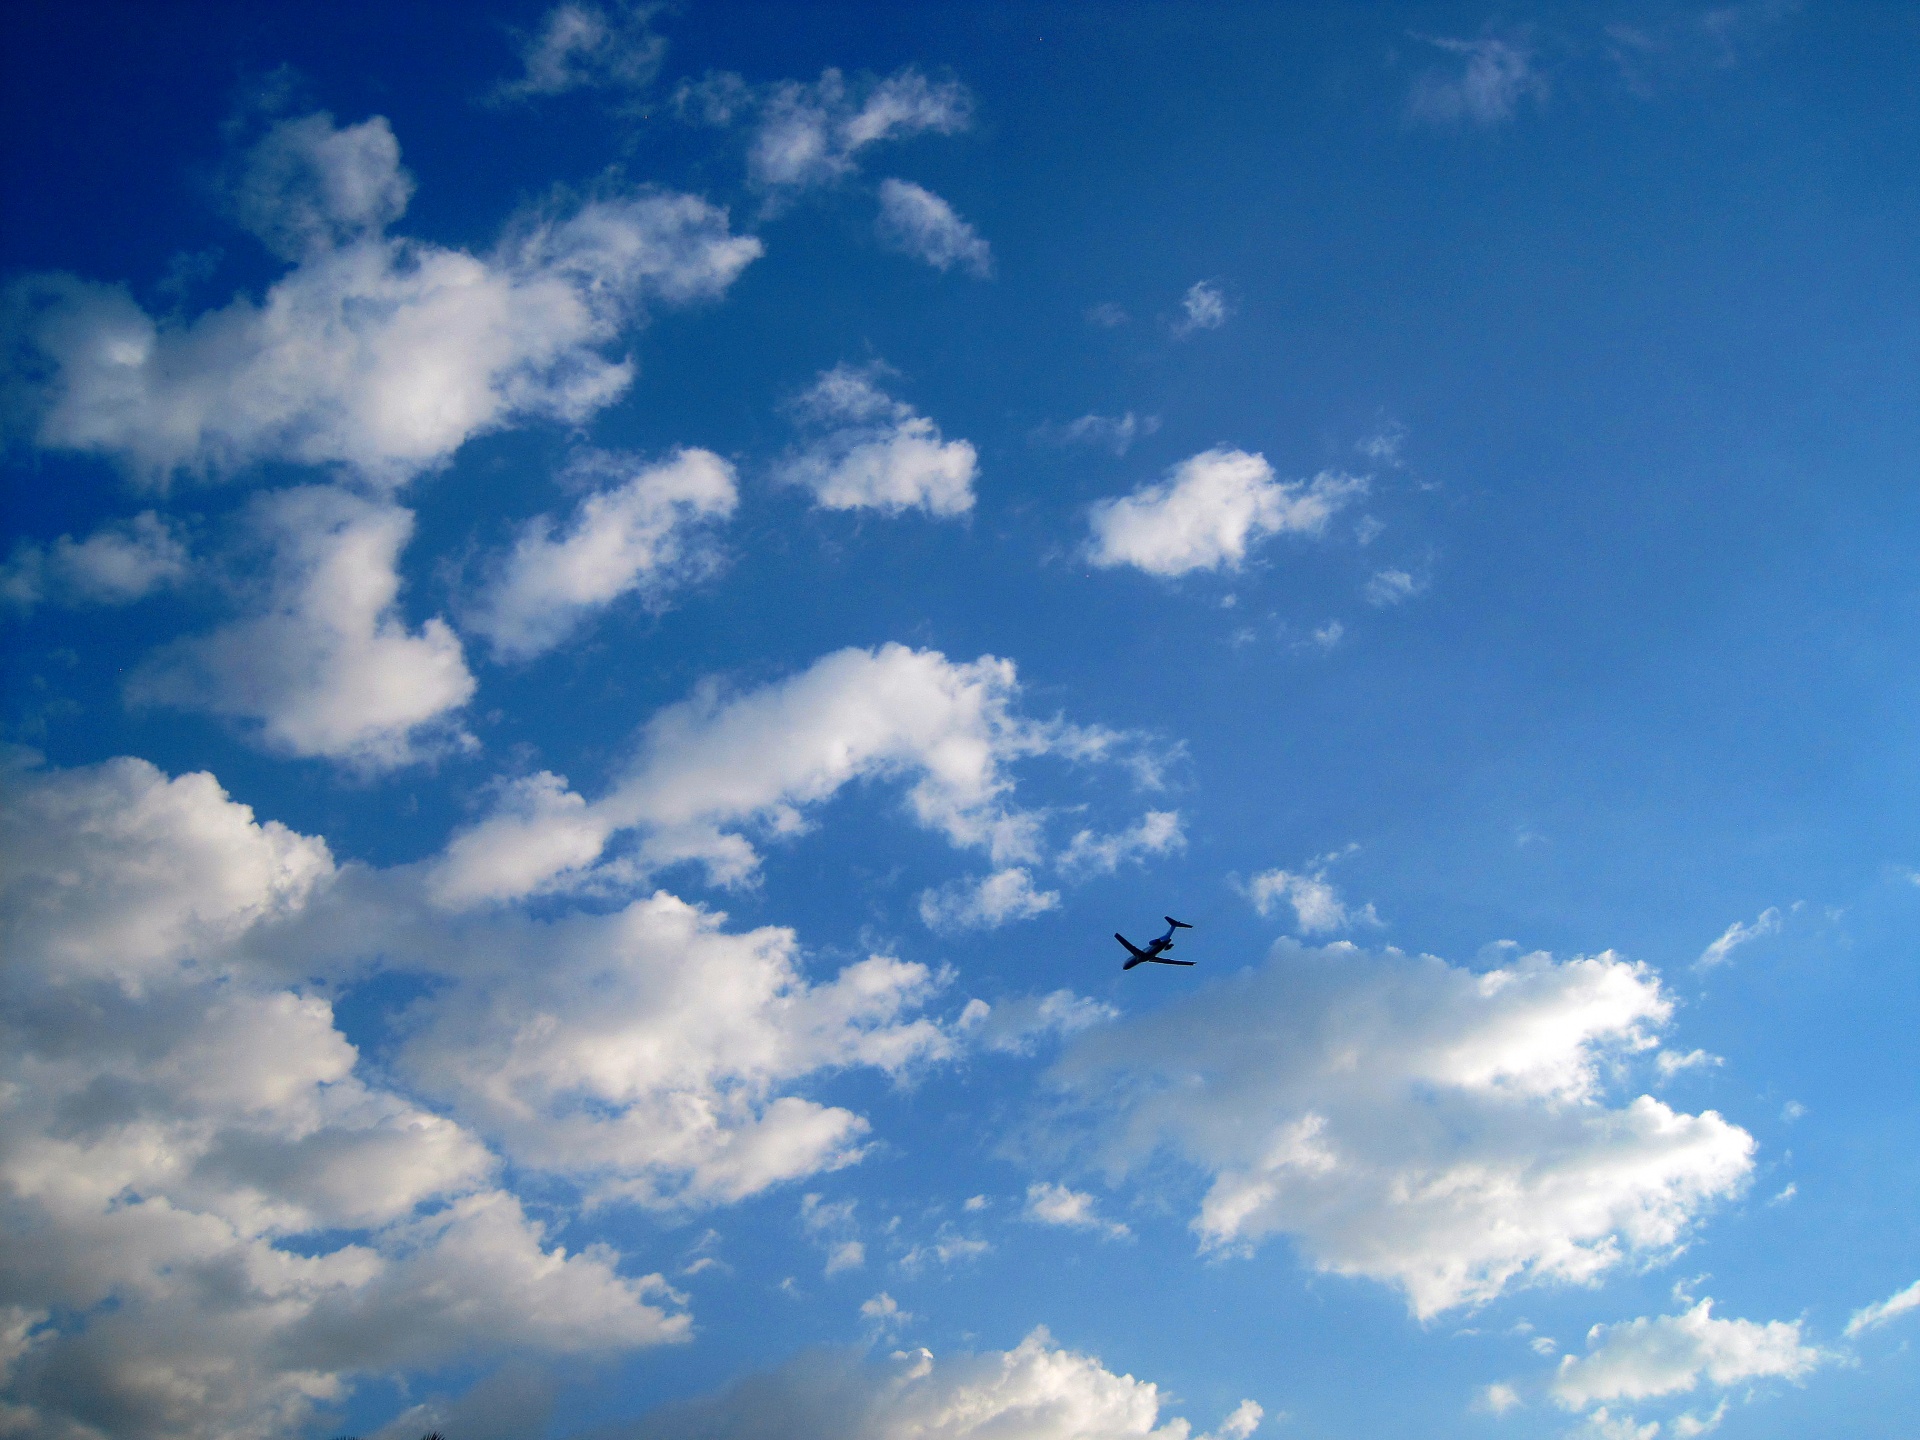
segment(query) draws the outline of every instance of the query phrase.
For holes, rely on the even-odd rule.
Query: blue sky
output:
[[[1248,1436],[1898,1436],[1920,1401],[1912,945],[1920,926],[1913,587],[1915,18],[1899,5],[656,7],[24,6],[6,21],[4,701],[0,895],[6,939],[0,1419],[26,1436],[790,1437],[1243,1440]],[[1192,969],[1118,966],[1173,913]]]

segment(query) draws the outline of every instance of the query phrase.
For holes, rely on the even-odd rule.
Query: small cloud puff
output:
[[[878,233],[887,244],[944,272],[956,265],[981,280],[992,276],[993,262],[990,246],[944,199],[919,185],[891,178],[881,181]]]
[[[1183,295],[1181,303],[1182,314],[1173,327],[1176,334],[1183,337],[1202,330],[1213,330],[1224,326],[1231,312],[1225,293],[1217,284],[1207,281],[1196,281]]]
[[[881,366],[855,367],[843,364],[821,374],[813,386],[790,403],[789,410],[812,434],[781,469],[781,478],[809,489],[822,508],[842,510],[874,509],[892,515],[916,508],[941,519],[962,515],[973,507],[977,452],[969,441],[944,439],[936,423],[881,390],[875,380],[886,371]]]
[[[1459,68],[1450,72],[1434,71],[1420,77],[1409,95],[1407,110],[1409,119],[1445,127],[1468,123],[1488,127],[1511,119],[1523,98],[1543,102],[1548,92],[1547,83],[1536,67],[1533,51],[1519,40],[1488,36],[1477,39],[1433,38],[1428,42],[1460,60]]]
[[[537,32],[524,38],[520,51],[524,72],[519,79],[501,84],[491,97],[498,102],[556,95],[583,88],[605,88],[637,92],[648,88],[656,77],[668,46],[665,39],[652,31],[650,21],[662,6],[619,0],[610,8],[572,0],[550,9]]]
[[[1028,869],[1010,866],[976,881],[955,881],[940,889],[924,891],[918,906],[923,922],[932,930],[945,933],[994,928],[1014,920],[1027,919],[1059,907],[1058,892],[1037,890]]]
[[[1124,1223],[1106,1220],[1097,1213],[1098,1201],[1089,1193],[1075,1191],[1063,1185],[1050,1182],[1039,1182],[1028,1187],[1024,1217],[1031,1221],[1047,1225],[1095,1230],[1109,1238],[1125,1238],[1132,1233]]]
[[[1331,517],[1368,487],[1364,478],[1326,472],[1305,483],[1276,481],[1270,464],[1259,454],[1217,447],[1175,465],[1164,482],[1139,488],[1130,495],[1096,502],[1090,514],[1091,536],[1084,551],[1090,563],[1105,568],[1127,565],[1168,578],[1200,570],[1238,569],[1254,544],[1276,534],[1323,535]]]
[[[151,510],[126,521],[102,526],[80,542],[65,534],[49,546],[21,540],[0,568],[0,599],[25,609],[50,600],[71,604],[125,604],[183,580],[189,571],[189,550],[175,527]]]

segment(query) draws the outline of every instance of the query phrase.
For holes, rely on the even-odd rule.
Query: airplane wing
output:
[[[1150,959],[1155,963],[1179,966],[1195,966],[1197,962],[1167,959],[1159,957],[1142,957]]]
[[[1123,966],[1123,970],[1129,970],[1139,964],[1152,958],[1148,953],[1136,947],[1121,934],[1115,932],[1114,938],[1122,944],[1130,954],[1130,958]]]

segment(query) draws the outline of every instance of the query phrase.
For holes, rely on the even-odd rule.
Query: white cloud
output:
[[[1164,483],[1142,487],[1129,496],[1096,502],[1092,510],[1088,559],[1098,567],[1132,565],[1155,575],[1174,576],[1197,570],[1238,569],[1252,545],[1277,533],[1322,534],[1331,516],[1367,488],[1365,479],[1323,472],[1309,483],[1276,481],[1264,456],[1216,447],[1175,465]]]
[[[1277,904],[1286,903],[1294,911],[1296,927],[1301,934],[1324,934],[1347,929],[1355,925],[1378,926],[1382,924],[1371,902],[1354,910],[1341,899],[1335,886],[1326,878],[1329,866],[1358,847],[1351,847],[1315,858],[1302,873],[1276,869],[1255,874],[1248,883],[1245,891],[1259,913],[1266,917]]]
[[[731,515],[738,500],[733,467],[709,450],[683,449],[651,466],[629,456],[596,451],[579,458],[569,469],[577,479],[612,481],[584,498],[558,535],[553,517],[539,516],[524,527],[511,552],[500,562],[466,624],[489,638],[497,654],[510,659],[525,659],[558,645],[587,615],[635,592],[652,608],[660,608],[671,589],[699,579],[718,565],[718,551],[710,536],[713,524]]]
[[[1216,284],[1205,281],[1197,281],[1182,296],[1182,318],[1174,325],[1175,333],[1184,336],[1202,330],[1218,329],[1224,325],[1230,314],[1230,308],[1224,293]]]
[[[1368,581],[1363,592],[1368,603],[1383,608],[1396,605],[1421,593],[1426,587],[1426,582],[1403,570],[1385,569],[1375,573]]]
[[[126,521],[102,526],[81,542],[63,534],[50,547],[22,540],[0,567],[0,599],[27,608],[50,599],[76,604],[124,604],[185,579],[189,566],[188,548],[175,527],[150,509]]]
[[[1850,1317],[1844,1333],[1849,1337],[1890,1322],[1909,1312],[1920,1308],[1920,1280],[1882,1301],[1865,1306]]]
[[[263,141],[236,195],[242,219],[299,262],[257,301],[244,297],[186,323],[154,320],[121,289],[61,275],[32,276],[15,287],[14,301],[29,318],[23,337],[51,372],[34,399],[38,445],[109,456],[156,484],[174,472],[225,473],[261,460],[344,465],[377,482],[393,484],[444,462],[471,436],[532,418],[579,422],[623,393],[633,377],[633,362],[602,353],[653,303],[679,304],[719,296],[763,248],[756,238],[729,235],[727,213],[695,196],[651,191],[604,195],[561,213],[528,213],[513,223],[490,257],[382,235],[411,191],[384,119],[337,131],[325,115],[285,122]]]
[[[827,69],[817,83],[779,82],[757,96],[759,116],[748,159],[749,180],[767,190],[795,190],[836,180],[854,172],[857,153],[869,145],[922,133],[955,134],[971,124],[972,99],[968,91],[955,81],[933,82],[909,66],[881,80],[864,79],[849,87],[839,70]]]
[[[868,1123],[855,1113],[792,1093],[801,1081],[857,1065],[895,1075],[958,1050],[956,1035],[917,1013],[945,982],[925,967],[875,955],[815,984],[804,975],[794,932],[776,926],[731,933],[722,916],[661,892],[605,915],[573,913],[551,921],[485,914],[463,922],[443,920],[412,941],[396,934],[383,943],[400,963],[458,975],[461,982],[419,1003],[394,1065],[425,1093],[438,1098],[522,1166],[573,1176],[598,1196],[665,1208],[729,1203],[774,1185],[852,1164],[863,1153]]]
[[[957,265],[978,278],[989,278],[994,270],[990,245],[937,194],[910,182],[889,178],[882,181],[879,190],[881,208],[877,224],[879,234],[887,243],[943,272]]]
[[[657,1277],[624,1278],[604,1249],[572,1254],[550,1244],[512,1196],[491,1188],[495,1159],[474,1133],[366,1080],[324,997],[292,988],[249,950],[253,930],[283,932],[326,901],[337,879],[324,843],[256,819],[204,773],[169,779],[142,761],[124,759],[72,772],[15,767],[0,776],[0,937],[10,961],[0,1023],[0,1218],[10,1239],[9,1286],[18,1332],[10,1418],[31,1433],[253,1436],[301,1430],[314,1403],[339,1399],[353,1375],[503,1351],[598,1353],[683,1338],[688,1322]]]
[[[820,506],[831,509],[876,509],[892,515],[917,507],[936,517],[960,516],[973,508],[976,449],[966,440],[945,441],[937,425],[876,386],[877,367],[857,368],[843,364],[823,373],[790,407],[797,418],[811,433],[804,447],[781,467],[783,479],[810,488]]]
[[[325,756],[375,770],[405,763],[460,735],[447,716],[467,702],[475,687],[456,636],[437,616],[412,632],[400,614],[397,560],[414,527],[411,511],[332,487],[301,487],[260,497],[252,509],[254,525],[273,548],[272,572],[259,612],[165,649],[144,665],[128,688],[134,701],[197,708],[258,725],[260,738],[269,748],[298,756]]]
[[[520,51],[525,71],[520,79],[500,85],[494,95],[498,100],[508,100],[560,94],[587,87],[640,91],[650,86],[657,75],[667,48],[666,40],[652,31],[649,24],[659,6],[630,3],[615,3],[611,12],[597,4],[563,3],[548,11],[537,33],[526,37]]]
[[[1186,843],[1180,812],[1148,810],[1134,826],[1116,833],[1099,834],[1087,828],[1076,832],[1057,861],[1061,870],[1070,874],[1092,875],[1113,873],[1123,863],[1140,861],[1147,857],[1184,849]]]
[[[1028,1187],[1024,1217],[1039,1224],[1094,1230],[1110,1238],[1124,1238],[1132,1233],[1125,1224],[1107,1220],[1099,1215],[1097,1197],[1053,1182],[1037,1182]]]
[[[924,923],[931,929],[946,933],[995,928],[1011,921],[1027,919],[1059,907],[1059,894],[1054,891],[1037,891],[1029,871],[1022,867],[1008,867],[976,880],[956,880],[938,890],[927,890],[920,896],[919,911]]]
[[[1782,924],[1780,910],[1770,906],[1760,914],[1752,925],[1746,925],[1738,921],[1731,923],[1723,933],[1703,951],[1695,964],[1702,968],[1710,968],[1726,962],[1735,948],[1756,939],[1779,933]]]
[[[1429,958],[1336,945],[1316,952],[1282,940],[1263,967],[1214,984],[1160,1012],[1088,1032],[1071,1046],[1049,1077],[1075,1114],[1091,1124],[1095,1159],[1115,1175],[1166,1149],[1201,1168],[1211,1184],[1191,1224],[1205,1250],[1243,1250],[1276,1233],[1289,1234],[1316,1269],[1396,1283],[1420,1317],[1491,1299],[1515,1283],[1590,1281],[1630,1257],[1673,1247],[1709,1202],[1738,1192],[1751,1172],[1752,1137],[1714,1113],[1680,1114],[1650,1096],[1611,1104],[1602,1085],[1612,1061],[1650,1047],[1673,1009],[1652,972],[1609,955],[1558,962],[1538,953],[1479,974]]]
[[[895,1331],[912,1321],[914,1317],[911,1312],[904,1311],[889,1294],[882,1291],[861,1304],[858,1311],[876,1333],[883,1334]]]
[[[725,1436],[732,1440],[1188,1440],[1193,1433],[1187,1420],[1160,1414],[1167,1397],[1154,1383],[1107,1371],[1096,1357],[1059,1347],[1042,1327],[1012,1350],[937,1359],[924,1347],[872,1361],[850,1351],[815,1351],[772,1372],[750,1377],[717,1395],[669,1405],[609,1434],[609,1440],[659,1440],[690,1434]],[[1248,1400],[1237,1407],[1217,1430],[1218,1440],[1245,1440],[1264,1413]]]
[[[1035,439],[1064,446],[1082,445],[1110,450],[1115,456],[1124,456],[1136,438],[1157,433],[1161,423],[1158,416],[1138,417],[1130,410],[1117,417],[1087,414],[1065,424],[1045,423],[1034,432]]]
[[[1004,999],[991,1005],[977,999],[970,1001],[958,1022],[976,1045],[983,1050],[1024,1054],[1033,1051],[1041,1039],[1051,1035],[1065,1036],[1116,1018],[1119,1012],[1113,1007],[1063,988],[1041,996],[1031,995]]]
[[[1513,1386],[1503,1383],[1492,1383],[1483,1388],[1476,1400],[1475,1409],[1496,1415],[1501,1415],[1523,1403]]]
[[[1041,816],[1010,806],[1012,763],[1032,755],[1096,760],[1119,752],[1126,738],[1097,728],[1029,719],[1017,713],[1018,682],[1012,663],[989,656],[967,664],[892,643],[876,650],[846,649],[823,657],[806,671],[739,695],[710,682],[648,721],[633,762],[607,795],[589,803],[549,773],[520,783],[496,813],[453,838],[430,880],[434,895],[451,907],[522,895],[580,874],[621,831],[641,830],[640,848],[628,861],[640,871],[681,861],[699,860],[719,884],[751,878],[760,860],[745,832],[792,836],[807,827],[804,812],[860,778],[907,779],[907,809],[918,822],[960,846],[983,849],[1002,868],[1030,862],[1041,854]]]
[[[1557,1402],[1570,1409],[1580,1409],[1600,1401],[1635,1400],[1693,1391],[1703,1380],[1721,1389],[1754,1379],[1774,1377],[1798,1381],[1830,1357],[1819,1349],[1802,1343],[1800,1322],[1760,1322],[1714,1319],[1711,1299],[1703,1299],[1679,1315],[1644,1317],[1612,1326],[1596,1325],[1588,1337],[1588,1354],[1564,1356],[1551,1388]]]
[[[1549,87],[1537,70],[1531,50],[1519,41],[1488,36],[1475,40],[1436,38],[1429,43],[1461,59],[1460,69],[1452,73],[1432,72],[1417,80],[1408,99],[1408,115],[1414,119],[1443,126],[1467,122],[1487,126],[1511,119],[1523,98],[1544,101]]]
[[[1699,1048],[1685,1053],[1662,1049],[1656,1057],[1656,1064],[1662,1079],[1667,1079],[1686,1070],[1698,1068],[1708,1068],[1724,1064],[1724,1057],[1714,1055]]]

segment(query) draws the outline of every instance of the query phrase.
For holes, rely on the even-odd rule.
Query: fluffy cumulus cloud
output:
[[[1093,1230],[1113,1238],[1122,1238],[1132,1233],[1125,1224],[1107,1220],[1098,1213],[1098,1200],[1094,1195],[1053,1182],[1038,1182],[1029,1186],[1024,1214],[1028,1220],[1045,1225]]]
[[[840,70],[827,68],[816,83],[785,81],[762,87],[751,86],[738,75],[720,71],[679,86],[674,105],[685,118],[712,125],[752,124],[747,176],[754,187],[777,196],[840,180],[856,171],[859,153],[874,144],[924,133],[955,134],[970,126],[973,98],[957,80],[932,81],[911,66],[882,79],[863,77],[850,84]]]
[[[640,872],[679,861],[701,861],[716,882],[751,878],[760,860],[749,835],[791,836],[806,828],[805,811],[860,779],[904,779],[908,814],[959,846],[983,849],[1002,867],[1032,860],[1042,852],[1042,817],[1011,804],[1013,763],[1048,753],[1075,761],[1114,758],[1130,738],[1103,729],[1029,717],[1018,712],[1015,666],[993,656],[958,663],[937,652],[890,644],[874,650],[851,648],[827,655],[799,674],[738,694],[711,682],[650,719],[626,773],[600,799],[590,802],[544,771],[511,787],[494,813],[452,839],[428,884],[448,908],[516,897],[580,875],[619,833],[638,832],[638,846],[619,861]]]
[[[1416,121],[1445,126],[1472,124],[1488,126],[1511,120],[1522,100],[1544,101],[1548,91],[1546,80],[1537,69],[1532,49],[1519,39],[1484,36],[1478,39],[1434,38],[1429,42],[1456,59],[1456,66],[1430,72],[1416,81],[1408,100],[1408,116]]]
[[[24,387],[38,445],[110,456],[148,480],[179,472],[224,473],[263,459],[348,467],[375,482],[396,483],[443,462],[471,436],[528,418],[581,421],[623,393],[634,373],[631,361],[606,351],[654,303],[681,304],[718,296],[761,251],[759,240],[729,234],[727,212],[691,195],[650,191],[607,193],[564,210],[524,214],[486,257],[385,235],[412,191],[384,119],[341,130],[320,114],[282,123],[258,145],[236,188],[236,214],[271,246],[297,263],[257,301],[244,297],[189,321],[154,319],[121,289],[62,275],[30,276],[10,293],[13,328],[36,359]]]
[[[919,907],[922,920],[932,929],[948,933],[994,928],[1011,921],[1030,918],[1059,907],[1059,892],[1036,888],[1029,870],[1024,867],[1008,867],[976,880],[960,880],[922,894]]]
[[[955,1033],[918,1013],[945,981],[924,966],[873,955],[818,983],[807,980],[794,933],[778,926],[731,933],[720,916],[661,892],[607,915],[574,914],[549,922],[487,914],[466,925],[438,921],[412,951],[388,941],[409,963],[458,973],[461,982],[421,1004],[396,1063],[422,1092],[438,1099],[522,1165],[575,1177],[598,1195],[669,1208],[727,1202],[858,1160],[868,1126],[861,1116],[792,1093],[802,1079],[857,1065],[894,1075],[957,1050]]]
[[[839,510],[875,509],[891,515],[918,508],[935,517],[961,516],[973,508],[977,453],[966,440],[945,440],[937,424],[879,388],[877,367],[860,368],[842,365],[824,373],[789,408],[808,436],[804,444],[782,467],[783,478],[811,490],[819,506]]]
[[[992,275],[993,264],[990,246],[943,198],[918,185],[891,177],[881,182],[878,230],[883,241],[943,272],[957,266],[980,279]]]
[[[25,608],[49,601],[77,604],[124,604],[185,579],[191,565],[188,549],[176,526],[149,510],[127,521],[104,525],[79,542],[64,534],[49,546],[20,541],[0,568],[0,599]]]
[[[1319,856],[1300,872],[1276,869],[1255,874],[1247,883],[1246,893],[1260,914],[1266,916],[1283,903],[1293,911],[1296,929],[1303,934],[1330,934],[1358,925],[1378,926],[1381,922],[1371,902],[1356,908],[1348,905],[1328,877],[1329,866],[1358,847]]]
[[[497,563],[485,591],[464,622],[489,639],[497,655],[523,660],[559,645],[585,617],[628,594],[638,594],[651,608],[659,608],[673,589],[710,573],[720,559],[712,538],[713,525],[731,515],[738,500],[733,466],[707,450],[683,449],[656,465],[599,451],[579,458],[571,468],[574,478],[599,485],[561,526],[550,516],[539,516],[524,527],[511,551]]]
[[[1711,1299],[1701,1299],[1682,1314],[1640,1318],[1613,1326],[1596,1325],[1588,1337],[1587,1354],[1564,1356],[1552,1384],[1553,1398],[1568,1409],[1580,1410],[1600,1402],[1633,1402],[1694,1391],[1703,1384],[1720,1389],[1771,1377],[1796,1382],[1833,1357],[1802,1339],[1800,1322],[1725,1320],[1713,1317]]]
[[[1123,863],[1134,862],[1184,849],[1186,841],[1180,812],[1148,810],[1133,827],[1105,835],[1086,828],[1076,832],[1059,856],[1058,867],[1071,875],[1094,875],[1114,873]]]
[[[449,717],[475,690],[459,640],[437,616],[411,630],[399,611],[398,558],[413,530],[412,512],[331,486],[312,486],[263,495],[251,509],[255,528],[272,553],[270,573],[254,612],[199,637],[177,642],[157,655],[134,677],[128,692],[135,701],[203,709],[251,725],[267,747],[290,755],[330,757],[373,770],[398,765],[461,736]]]
[[[1493,1298],[1514,1283],[1592,1280],[1634,1254],[1659,1254],[1679,1242],[1708,1203],[1739,1191],[1751,1173],[1753,1138],[1715,1113],[1681,1114],[1645,1094],[1621,1104],[1604,1084],[1612,1065],[1652,1046],[1673,1007],[1652,972],[1610,955],[1559,961],[1539,953],[1482,973],[1394,951],[1372,954],[1344,944],[1314,952],[1283,940],[1265,963],[1155,1014],[1090,1031],[1072,1045],[1051,1074],[1066,1106],[1058,1124],[1083,1126],[1092,1157],[1116,1178],[1164,1150],[1200,1168],[1209,1185],[1191,1224],[1205,1250],[1243,1250],[1274,1234],[1288,1234],[1318,1269],[1397,1284],[1420,1317]]]
[[[1091,1440],[1200,1440],[1185,1419],[1161,1415],[1166,1398],[1154,1383],[1104,1369],[1098,1358],[1057,1345],[1043,1327],[1012,1349],[938,1360],[926,1349],[894,1353],[886,1360],[870,1360],[845,1351],[816,1352],[769,1373],[749,1377],[719,1395],[668,1406],[608,1435],[608,1440],[658,1440],[687,1435],[727,1436],[731,1440]],[[1246,1440],[1263,1417],[1260,1405],[1244,1400],[1218,1428],[1219,1440]]]
[[[1217,447],[1175,465],[1164,482],[1141,487],[1130,495],[1094,504],[1086,556],[1097,567],[1133,566],[1154,575],[1175,576],[1198,570],[1237,570],[1253,545],[1279,533],[1321,535],[1333,515],[1368,488],[1365,478],[1325,473],[1308,482],[1278,481],[1264,456]]]
[[[688,1323],[658,1278],[621,1275],[611,1251],[566,1252],[494,1182],[494,1156],[470,1130],[364,1078],[325,998],[295,988],[247,955],[251,935],[298,923],[338,880],[325,844],[256,818],[203,773],[170,779],[142,761],[123,760],[71,772],[14,763],[0,779],[0,933],[9,962],[0,978],[0,1226],[9,1238],[0,1259],[13,1317],[9,1420],[29,1433],[252,1437],[298,1430],[314,1405],[341,1398],[353,1376],[508,1349],[559,1354],[602,1352],[681,1338]]]
[[[525,37],[521,46],[522,76],[497,88],[494,99],[504,101],[556,95],[583,88],[641,91],[653,84],[668,46],[664,38],[652,31],[650,23],[660,6],[619,0],[609,7],[570,0],[547,11],[537,31]]]

